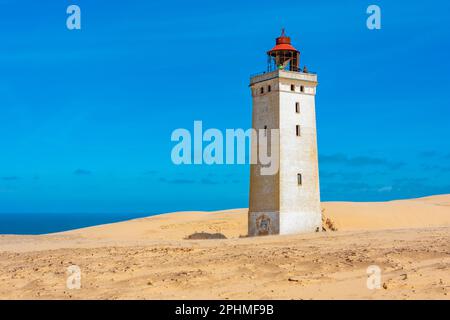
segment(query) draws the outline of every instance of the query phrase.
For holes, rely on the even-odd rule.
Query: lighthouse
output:
[[[300,52],[292,46],[290,39],[283,30],[281,35],[277,38],[275,46],[267,53],[268,63],[266,72],[251,77],[250,84],[253,105],[252,116],[252,126],[258,133],[262,130],[269,135],[274,128],[278,132],[277,141],[272,141],[268,144],[278,143],[278,148],[271,148],[278,151],[279,169],[275,174],[265,175],[261,173],[262,164],[256,163],[250,165],[250,190],[248,220],[248,236],[303,233],[321,231],[321,217],[315,106],[315,99],[317,83],[317,74],[309,72],[306,67],[300,68]]]

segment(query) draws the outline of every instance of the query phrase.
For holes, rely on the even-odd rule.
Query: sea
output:
[[[87,227],[101,224],[105,224],[129,220],[136,218],[148,217],[155,214],[98,214],[79,213],[81,214],[65,213],[49,213],[45,214],[41,213],[0,213],[0,234],[30,235],[34,235],[52,233]]]

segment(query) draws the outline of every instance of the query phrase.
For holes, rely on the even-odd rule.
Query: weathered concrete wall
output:
[[[311,232],[321,229],[320,191],[319,186],[317,142],[316,134],[315,97],[317,82],[317,75],[307,74],[277,70],[277,71],[258,76],[251,79],[251,84],[253,100],[253,128],[263,129],[266,124],[268,128],[275,128],[280,130],[280,169],[277,175],[269,176],[261,176],[259,165],[251,165],[249,217],[249,235],[280,234]],[[302,176],[302,185],[298,185],[297,176],[300,172]],[[296,135],[296,125],[300,125],[301,137]],[[300,113],[296,113],[296,102],[300,103]],[[291,91],[291,85],[295,85],[295,90]],[[264,94],[259,90],[264,86]],[[271,92],[266,91],[270,84]]]
[[[249,235],[279,234],[279,219],[278,215],[279,211],[279,173],[272,175],[260,175],[261,165],[257,164],[250,166],[249,227]],[[252,122],[252,128],[259,130],[263,130],[267,126],[267,136],[270,137],[270,129],[279,129],[279,104],[278,83],[277,79],[265,80],[262,84],[252,88],[253,103]],[[258,140],[252,139],[253,148]],[[264,87],[264,94],[260,93],[260,87]],[[270,85],[271,91],[267,92]],[[267,231],[266,226],[270,226]]]
[[[280,94],[280,184],[280,233],[284,234],[308,232],[312,232],[321,227],[320,195],[319,184],[315,110],[315,82],[287,78],[280,78],[281,87]],[[297,174],[302,174],[302,185],[297,184]],[[296,114],[295,105],[298,101],[300,108],[300,112]],[[296,125],[300,125],[300,136],[296,135]],[[292,83],[295,87],[295,92],[290,91]],[[300,86],[304,86],[304,92],[300,91]]]

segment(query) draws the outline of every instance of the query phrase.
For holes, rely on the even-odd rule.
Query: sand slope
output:
[[[239,238],[246,233],[246,209],[241,209],[213,212],[186,212],[169,214],[41,236],[0,236],[0,298],[48,298],[163,299],[167,298],[192,299],[307,299],[330,298],[359,299],[412,298],[449,299],[450,276],[450,194],[418,199],[375,203],[323,202],[324,215],[337,226],[338,232],[325,232],[303,235]],[[77,264],[82,270],[82,289],[69,291],[66,286],[66,267]],[[383,288],[370,291],[366,285],[368,266],[374,264],[381,267]],[[200,231],[223,234],[229,238],[225,240],[183,240],[187,235]]]
[[[450,195],[440,195],[436,196],[407,200],[400,200],[385,202],[326,202],[322,203],[322,208],[325,209],[324,215],[330,218],[335,223],[339,230],[359,230],[364,229],[368,230],[381,229],[416,228],[443,226],[450,226]]]
[[[450,195],[435,196],[410,200],[401,200],[386,202],[325,202],[321,204],[324,211],[324,216],[331,219],[339,230],[364,230],[410,228],[445,226],[450,226]],[[129,239],[179,240],[190,234],[203,231],[213,233],[217,232],[222,233],[229,238],[234,238],[246,235],[247,231],[247,208],[213,212],[183,212],[166,214],[142,219],[138,219],[125,222],[99,226],[72,231],[67,233],[87,238],[104,239],[112,239],[116,238],[120,240]]]

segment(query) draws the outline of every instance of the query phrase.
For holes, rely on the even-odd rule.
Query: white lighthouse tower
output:
[[[283,29],[281,36],[277,38],[275,47],[267,53],[269,59],[267,72],[251,77],[250,84],[253,101],[252,127],[258,131],[263,130],[269,135],[271,129],[279,129],[279,166],[278,172],[273,175],[261,175],[261,164],[251,164],[251,170],[249,212],[248,217],[248,232],[250,236],[299,233],[321,231],[321,217],[315,108],[315,98],[317,82],[317,75],[308,72],[306,68],[300,69],[300,52],[291,45],[290,38],[286,36]]]

